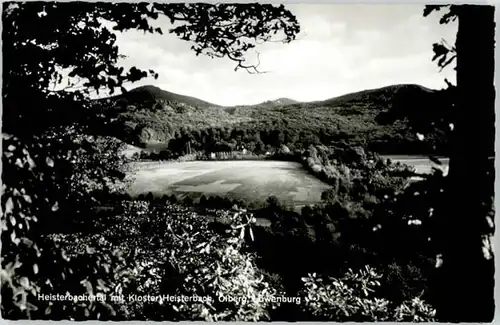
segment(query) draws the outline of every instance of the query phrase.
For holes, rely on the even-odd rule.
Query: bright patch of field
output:
[[[445,175],[447,174],[448,170],[449,162],[449,158],[443,158],[439,157],[439,161],[441,162],[441,166],[431,161],[428,157],[424,156],[417,156],[395,155],[382,156],[387,159],[390,159],[395,162],[398,162],[414,167],[416,172],[420,174],[427,174],[432,172],[432,168],[438,168],[442,170]]]
[[[321,193],[330,187],[329,186],[308,173],[299,163],[275,161],[196,161],[192,162],[170,162],[153,164],[149,163],[135,163],[135,178],[129,188],[129,194],[135,196],[151,192],[156,195],[170,195],[174,194],[180,197],[190,196],[198,199],[201,195],[210,196],[221,196],[251,202],[263,202],[270,196],[276,196],[283,204],[300,205],[312,204],[321,202]]]

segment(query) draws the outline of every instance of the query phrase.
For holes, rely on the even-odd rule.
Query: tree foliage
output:
[[[197,54],[205,54],[213,57],[228,58],[237,62],[237,68],[256,69],[253,65],[245,63],[244,53],[255,47],[255,42],[271,40],[276,34],[285,43],[292,41],[300,30],[297,19],[282,5],[240,4],[187,4],[79,2],[75,3],[45,2],[7,2],[2,5],[4,26],[2,34],[4,66],[4,118],[13,124],[19,119],[29,119],[36,121],[61,104],[62,99],[72,100],[85,98],[90,92],[108,89],[112,93],[127,82],[133,82],[149,76],[159,77],[155,71],[132,67],[127,71],[119,65],[120,54],[116,41],[116,33],[132,29],[152,33],[163,33],[162,29],[154,24],[159,17],[166,17],[173,25],[169,32],[193,44],[192,49]],[[69,107],[62,107],[62,111],[68,111]]]
[[[431,61],[436,61],[437,65],[442,69],[453,63],[456,59],[456,48],[454,45],[450,45],[442,38],[441,41],[433,44],[433,49],[434,55]],[[456,21],[458,17],[459,7],[458,5],[428,5],[424,7],[423,16],[425,17],[429,16],[432,12],[440,12],[442,13],[441,17],[439,21],[440,24],[448,24]]]
[[[494,7],[485,5],[451,5],[447,6],[427,6],[424,12],[425,17],[433,11],[445,9],[440,20],[441,25],[457,20],[458,26],[456,42],[453,47],[438,46],[434,45],[435,59],[439,58],[438,65],[445,66],[456,60],[457,82],[456,89],[453,94],[455,106],[452,113],[454,126],[450,143],[450,165],[443,203],[436,212],[436,239],[441,262],[437,264],[439,279],[436,290],[438,317],[445,321],[454,321],[484,322],[493,320],[494,308],[493,288],[494,284],[494,274],[492,238],[495,227],[493,219],[494,175],[492,156],[494,156],[495,120],[494,58],[495,34]],[[465,283],[458,288],[459,283]]]
[[[350,269],[340,278],[323,278],[314,273],[302,278],[305,286],[300,293],[305,299],[305,309],[315,316],[315,320],[326,321],[353,321],[360,322],[369,321],[424,322],[433,321],[436,312],[433,308],[418,297],[405,301],[399,305],[393,303],[383,298],[377,297],[377,291],[381,284],[380,280],[382,276],[373,268],[367,266],[356,273]]]
[[[2,285],[2,316],[12,318],[43,318],[50,314],[57,318],[61,313],[69,317],[84,317],[89,312],[70,302],[54,306],[37,298],[39,294],[65,294],[60,290],[75,290],[75,293],[81,293],[80,282],[85,280],[88,275],[96,273],[95,267],[104,261],[113,262],[99,280],[103,283],[115,283],[122,275],[120,270],[125,262],[114,252],[107,252],[100,255],[89,255],[84,263],[80,266],[69,263],[66,253],[59,243],[46,238],[47,233],[74,230],[83,231],[97,225],[92,209],[111,193],[120,191],[121,159],[113,154],[113,148],[116,144],[105,139],[94,141],[93,137],[83,135],[71,127],[57,132],[53,130],[36,137],[29,143],[15,136],[3,135],[2,180]],[[103,312],[98,306],[95,313]],[[103,146],[103,142],[112,148]],[[105,304],[101,308],[108,309]]]

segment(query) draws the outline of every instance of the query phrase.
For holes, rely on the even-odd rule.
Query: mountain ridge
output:
[[[367,89],[332,97],[324,100],[306,101],[299,101],[285,97],[281,97],[273,100],[269,100],[256,104],[221,105],[206,101],[195,97],[176,93],[165,90],[153,85],[145,85],[134,88],[124,93],[110,97],[102,98],[98,101],[118,101],[124,98],[132,104],[136,103],[151,101],[171,101],[201,108],[224,108],[247,107],[284,106],[299,104],[313,104],[324,105],[341,104],[373,95],[377,95],[384,92],[389,93],[395,93],[402,90],[419,91],[431,93],[439,90],[429,88],[416,84],[395,84],[380,87]]]
[[[342,95],[333,97],[322,101],[313,101],[312,103],[332,104],[342,102],[349,102],[360,98],[367,97],[374,94],[379,94],[383,93],[392,94],[402,91],[421,91],[425,93],[432,93],[438,90],[428,88],[421,85],[415,84],[394,84],[381,87],[367,89],[359,91],[347,93]]]

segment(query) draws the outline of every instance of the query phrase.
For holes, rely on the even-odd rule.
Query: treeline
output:
[[[187,196],[182,198],[174,194],[168,195],[160,195],[162,196],[154,195],[151,191],[147,194],[140,194],[137,198],[137,200],[150,202],[150,203],[159,205],[170,204],[182,204],[188,207],[192,207],[195,206],[199,208],[214,209],[230,209],[234,207],[243,208],[248,208],[248,203],[243,200],[239,199],[233,199],[216,195],[212,196],[208,196],[202,195],[196,199],[191,196]]]
[[[300,130],[285,127],[286,123],[278,123],[272,124],[248,124],[247,127],[237,128],[226,127],[220,128],[196,129],[181,128],[181,130],[174,132],[173,137],[166,142],[163,148],[152,150],[148,153],[144,152],[142,159],[169,160],[195,153],[199,159],[213,159],[210,153],[215,153],[217,159],[253,159],[277,153],[284,147],[293,152],[301,152],[312,146],[320,145],[333,146],[341,148],[358,147],[366,151],[375,152],[382,154],[393,153],[422,154],[435,152],[427,141],[435,143],[444,142],[443,138],[435,139],[429,138],[424,141],[418,140],[415,135],[396,135],[392,137],[386,134],[379,139],[368,143],[361,135],[355,136],[345,133],[337,133],[333,130],[311,128]]]
[[[340,181],[344,180],[348,180],[352,186],[364,186],[370,184],[370,188],[366,187],[362,187],[357,191],[364,192],[372,192],[376,190],[377,181],[383,180],[397,181],[397,183],[384,184],[378,188],[384,187],[397,189],[405,185],[408,178],[414,174],[413,168],[399,163],[393,163],[384,159],[376,153],[367,151],[360,147],[329,147],[321,145],[322,146],[310,146],[307,150],[302,152],[301,156],[302,164],[307,170],[318,178],[333,186],[336,191],[342,190],[346,191],[348,185]]]
[[[197,161],[220,160],[260,160],[265,159],[270,157],[270,154],[260,154],[260,155],[250,152],[235,151],[215,152],[207,153],[209,152],[199,152],[188,154],[181,155],[181,153],[174,153],[168,150],[162,150],[158,152],[152,151],[143,151],[135,155],[134,158],[142,160],[167,161],[176,161],[180,162],[187,161]]]

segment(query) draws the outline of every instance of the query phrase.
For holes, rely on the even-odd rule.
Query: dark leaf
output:
[[[442,162],[436,157],[432,155],[428,156],[431,161],[438,165],[442,165]]]

